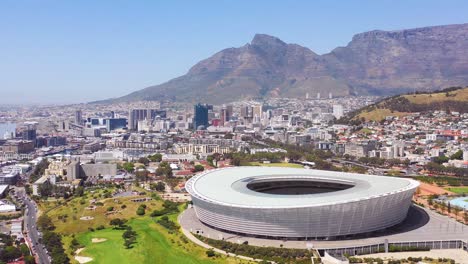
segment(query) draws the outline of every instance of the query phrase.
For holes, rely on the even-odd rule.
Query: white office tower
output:
[[[332,93],[330,91],[329,95],[329,99],[332,99],[333,97]]]
[[[343,106],[338,104],[334,105],[333,106],[333,116],[337,119],[341,119],[339,118],[343,117],[344,113]]]
[[[320,93],[317,93],[317,99],[321,99],[321,97]]]

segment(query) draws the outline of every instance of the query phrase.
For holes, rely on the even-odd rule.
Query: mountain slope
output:
[[[458,87],[455,87],[428,93],[409,94],[390,97],[374,104],[370,105],[348,114],[342,121],[345,122],[352,120],[366,120],[381,121],[387,116],[404,116],[416,112],[423,112],[439,110],[440,111],[453,111],[463,113],[468,112],[468,87],[462,88]]]
[[[158,85],[149,87],[111,101],[158,100],[173,100],[191,102],[223,103],[244,98],[285,97],[303,97],[308,92],[312,98],[318,93],[326,96],[331,91],[335,97],[351,94],[366,94],[389,95],[410,91],[414,89],[428,91],[445,87],[465,85],[468,83],[468,24],[440,26],[397,31],[373,31],[355,35],[350,43],[345,47],[340,47],[325,55],[318,55],[309,49],[295,44],[288,44],[274,37],[258,33],[250,43],[238,48],[229,48],[221,51],[193,66],[187,74]]]

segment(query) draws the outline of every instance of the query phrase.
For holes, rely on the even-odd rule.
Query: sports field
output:
[[[460,187],[449,187],[444,189],[446,189],[454,193],[459,194],[468,194],[468,186],[464,186]]]

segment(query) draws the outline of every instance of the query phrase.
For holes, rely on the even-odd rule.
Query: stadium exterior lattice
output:
[[[190,193],[196,214],[200,221],[213,228],[237,234],[260,237],[293,239],[322,238],[337,238],[376,231],[396,225],[404,220],[411,204],[412,196],[420,183],[410,179],[305,169],[262,167],[235,167],[207,171],[192,178],[186,183],[186,189]]]

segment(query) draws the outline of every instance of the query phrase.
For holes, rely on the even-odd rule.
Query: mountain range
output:
[[[375,30],[355,35],[346,47],[337,47],[329,53],[320,55],[305,47],[295,44],[288,44],[278,38],[263,34],[256,34],[251,42],[241,47],[225,49],[194,65],[186,74],[158,85],[148,87],[119,98],[109,99],[101,102],[116,102],[146,100],[165,100],[189,102],[224,103],[241,99],[253,99],[273,97],[305,97],[307,93],[312,97],[316,97],[317,93],[327,97],[330,92],[335,96],[358,95],[389,95],[412,91],[429,91],[452,86],[464,86],[468,84],[468,24],[459,24],[392,31]]]

